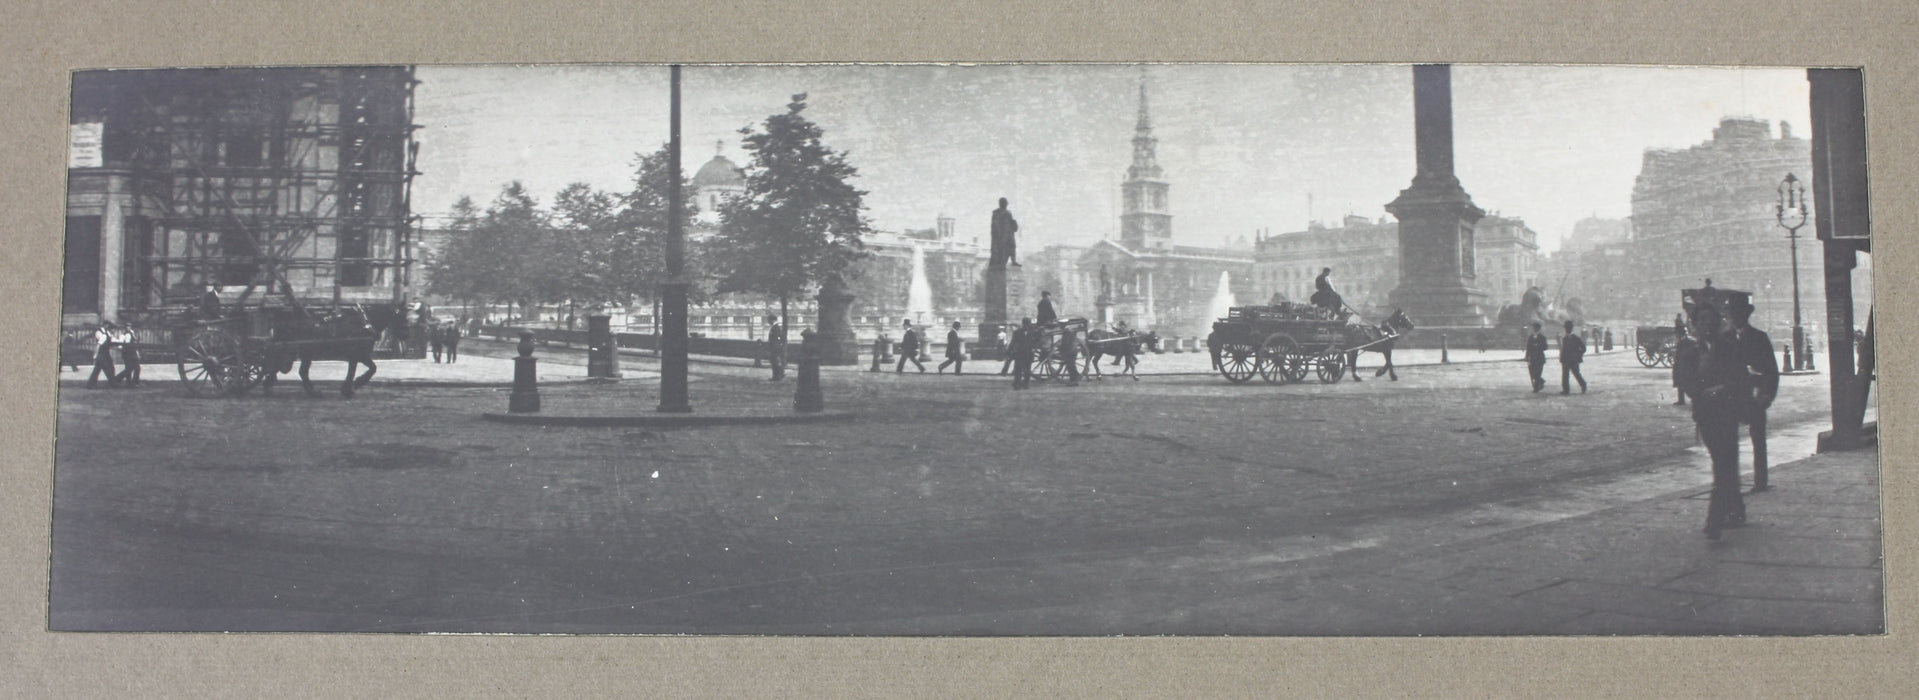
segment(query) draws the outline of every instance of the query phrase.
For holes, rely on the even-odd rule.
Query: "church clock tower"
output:
[[[1160,179],[1162,172],[1156,157],[1157,140],[1152,134],[1146,86],[1142,77],[1138,118],[1133,143],[1133,160],[1127,174],[1127,180],[1122,184],[1123,210],[1121,217],[1121,242],[1137,249],[1171,249],[1171,218],[1168,203],[1169,184]]]

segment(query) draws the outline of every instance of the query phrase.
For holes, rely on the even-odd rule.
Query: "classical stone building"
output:
[[[208,285],[217,286],[227,302],[253,302],[267,295],[312,304],[395,301],[404,297],[414,256],[408,198],[416,146],[412,121],[413,69],[403,66],[382,67],[83,71],[74,75],[71,117],[73,144],[69,161],[63,309],[67,326],[191,306]]]
[[[709,232],[719,224],[719,208],[726,200],[744,193],[746,188],[746,179],[743,169],[723,155],[724,141],[716,143],[716,155],[698,170],[689,183],[694,191],[694,202],[698,210],[695,219],[696,227]]]
[[[1753,323],[1776,336],[1791,326],[1793,274],[1789,242],[1777,219],[1778,187],[1788,172],[1807,182],[1812,170],[1810,144],[1782,122],[1775,137],[1769,121],[1731,117],[1722,119],[1709,140],[1685,149],[1648,149],[1633,193],[1633,239],[1617,290],[1622,312],[1647,322],[1669,321],[1679,307],[1679,289],[1699,287],[1709,277],[1715,286],[1751,291],[1756,308]],[[1817,245],[1809,225],[1800,231],[1800,300],[1809,326],[1822,318],[1825,298]],[[1864,261],[1855,274],[1855,298],[1870,299],[1870,264]]]
[[[1142,84],[1130,166],[1123,184],[1119,238],[1102,240],[1079,253],[1070,275],[1055,271],[1059,285],[1073,292],[1060,301],[1075,307],[1090,300],[1092,313],[1073,313],[1108,322],[1124,322],[1135,328],[1159,330],[1163,335],[1203,335],[1226,305],[1252,303],[1251,249],[1181,245],[1175,242],[1169,185],[1157,160],[1157,138],[1153,136],[1146,87]],[[1026,274],[1029,298],[1035,298],[1049,278]]]
[[[1375,220],[1349,214],[1335,229],[1315,222],[1302,231],[1260,237],[1257,242],[1252,277],[1257,303],[1264,303],[1276,296],[1294,302],[1307,302],[1314,290],[1314,281],[1323,268],[1333,268],[1330,280],[1349,306],[1370,317],[1388,311],[1390,292],[1399,285],[1399,225],[1385,216]],[[1478,285],[1496,304],[1515,304],[1528,286],[1537,283],[1539,272],[1537,236],[1521,219],[1490,214],[1475,222],[1473,235]]]

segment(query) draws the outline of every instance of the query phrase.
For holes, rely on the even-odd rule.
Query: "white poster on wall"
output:
[[[70,124],[69,168],[103,167],[102,147],[103,135],[103,124],[96,122]]]

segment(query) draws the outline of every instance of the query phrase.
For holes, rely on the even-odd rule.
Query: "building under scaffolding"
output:
[[[409,197],[417,146],[413,116],[414,73],[410,66],[86,71],[74,75],[64,297],[67,324],[150,314],[193,306],[211,284],[227,304],[304,306],[403,300],[413,259]]]

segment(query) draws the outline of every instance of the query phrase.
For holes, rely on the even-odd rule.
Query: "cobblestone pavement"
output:
[[[852,634],[1466,634],[1865,633],[1882,631],[1876,456],[1871,451],[1807,458],[1824,412],[1825,376],[1787,377],[1772,416],[1773,491],[1751,497],[1752,525],[1712,544],[1699,533],[1709,475],[1685,410],[1671,405],[1669,376],[1616,352],[1588,364],[1589,394],[1531,393],[1518,362],[1409,366],[1398,382],[1238,386],[1198,373],[1014,390],[998,375],[900,375],[840,367],[824,373],[829,407],[857,412],[850,424],[652,430],[499,426],[478,417],[506,406],[501,387],[372,386],[350,401],[285,396],[189,400],[173,390],[62,391],[55,486],[51,626],[66,630],[285,630]],[[696,411],[789,404],[793,386],[739,363],[696,363],[692,393]],[[547,409],[651,410],[658,384],[642,379],[612,385],[560,384],[542,390]],[[644,377],[649,359],[622,360]]]

